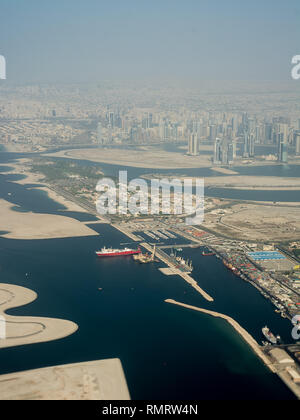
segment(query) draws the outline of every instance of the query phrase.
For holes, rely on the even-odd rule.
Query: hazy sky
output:
[[[104,79],[140,79],[172,79],[191,80],[195,79],[242,80],[290,80],[291,60],[292,56],[300,53],[300,0],[202,0],[48,0],[0,0],[0,53],[7,58],[7,79],[13,82],[92,82]]]

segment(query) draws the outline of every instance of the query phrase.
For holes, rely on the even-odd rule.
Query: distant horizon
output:
[[[281,89],[284,87],[300,93],[300,81],[291,80],[250,80],[226,79],[222,80],[218,79],[154,79],[149,78],[145,79],[129,79],[116,78],[112,79],[104,78],[93,81],[41,81],[37,80],[27,81],[14,81],[8,78],[5,80],[0,80],[0,89],[3,87],[34,86],[38,86],[42,87],[47,86],[69,86],[76,85],[85,87],[92,86],[105,87],[105,85],[119,85],[123,84],[129,86],[141,85],[145,88],[155,88],[162,85],[167,89],[175,86],[179,88],[204,88],[208,90],[216,90],[220,89],[225,90],[232,88],[244,88],[256,86],[267,87]]]
[[[231,0],[226,1],[218,0],[159,1],[117,0],[112,4],[104,1],[89,0],[85,1],[54,0],[50,2],[1,0],[0,52],[7,60],[7,81],[24,84],[90,83],[97,83],[102,80],[194,80],[235,80],[287,82],[291,81],[292,57],[300,52],[300,6],[297,0],[282,1],[278,0],[253,1],[248,3]]]

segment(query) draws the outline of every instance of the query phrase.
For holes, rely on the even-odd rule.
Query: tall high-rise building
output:
[[[169,138],[169,125],[167,121],[166,121],[163,128],[163,138],[164,140],[168,140]]]
[[[216,164],[221,164],[222,162],[222,142],[220,138],[216,138],[215,140],[214,147],[214,154],[213,163]]]
[[[287,163],[288,161],[288,155],[287,144],[284,140],[284,138],[282,134],[279,135],[278,152],[278,159],[280,162]]]
[[[110,111],[112,112],[109,112],[109,120],[108,122],[112,129],[114,128],[115,123],[114,112]]]
[[[233,161],[236,160],[237,154],[237,144],[235,140],[232,141],[233,153]]]
[[[253,118],[249,118],[248,121],[248,130],[250,133],[250,134],[254,132],[255,131],[256,123],[255,119]]]
[[[243,157],[247,158],[252,157],[255,155],[255,148],[254,150],[255,144],[255,134],[246,130],[244,133],[244,144]]]
[[[248,117],[247,113],[244,112],[242,115],[242,126],[244,130],[247,130],[248,128]]]
[[[232,164],[234,161],[234,147],[233,142],[228,140],[224,146],[225,147],[227,151],[227,155],[226,158],[227,158],[226,162],[224,162],[222,163],[228,164]]]
[[[209,126],[209,137],[210,141],[215,142],[215,141],[217,137],[217,126],[213,124]]]
[[[142,123],[141,124],[143,129],[147,129],[149,128],[148,125],[148,118],[146,117],[142,119]]]
[[[233,163],[236,156],[236,143],[231,140],[232,139],[226,138],[222,139],[218,138],[215,140],[214,149],[214,154],[213,163],[217,165],[220,164],[226,165],[231,164]]]
[[[238,117],[239,116],[235,115],[234,116],[232,119],[232,132],[233,136],[236,136],[238,131]]]
[[[164,121],[162,120],[160,120],[159,125],[159,136],[161,140],[164,140]]]
[[[253,133],[250,134],[249,143],[249,155],[250,157],[254,157],[255,153],[255,134]]]
[[[193,155],[198,155],[199,153],[199,141],[197,133],[191,133],[189,138],[188,149],[188,154]]]
[[[278,159],[280,162],[287,163],[288,161],[288,136],[289,132],[287,123],[279,123],[275,124],[275,132],[276,140],[278,147]]]
[[[97,127],[97,142],[100,144],[102,144],[102,125],[99,121]]]
[[[114,125],[119,128],[122,128],[122,119],[120,115],[118,114],[117,114],[114,120]]]
[[[296,132],[295,138],[296,154],[298,156],[300,156],[300,130],[297,134]]]
[[[248,131],[246,129],[244,132],[244,142],[243,157],[249,157],[249,138],[250,136]]]
[[[193,121],[192,124],[192,132],[194,132],[198,134],[198,136],[201,136],[202,134],[202,123],[199,121]]]
[[[264,137],[264,143],[272,143],[273,125],[272,123],[265,123],[263,128],[264,134],[263,139]]]
[[[220,138],[216,138],[214,146],[214,160],[213,160],[215,164],[221,164],[222,160],[222,140]]]
[[[262,131],[262,127],[259,125],[257,125],[255,129],[255,143],[258,143],[259,144],[263,142],[262,139],[263,141]]]

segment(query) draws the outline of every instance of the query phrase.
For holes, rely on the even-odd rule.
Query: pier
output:
[[[207,293],[202,289],[200,287],[194,279],[187,273],[185,273],[179,270],[175,270],[177,271],[173,274],[176,274],[180,276],[188,283],[199,293],[208,301],[212,302],[214,299]],[[173,270],[175,268],[173,263],[167,258],[167,254],[163,255],[161,251],[157,249],[156,256],[156,257],[160,259],[163,262],[169,267]],[[147,243],[144,242],[140,244],[142,246],[150,252],[152,252],[152,247]]]
[[[179,244],[175,243],[177,244],[167,245],[158,245],[156,246],[160,249],[168,249],[172,248],[176,249],[181,248],[194,248],[198,247],[198,245],[194,246],[196,245],[191,243],[189,244]],[[200,244],[199,246],[200,247]]]
[[[112,224],[113,227],[118,230],[125,235],[134,241],[138,242],[139,241],[143,240],[144,239],[140,237],[136,235],[135,235],[130,231],[123,227],[122,227],[118,224]]]

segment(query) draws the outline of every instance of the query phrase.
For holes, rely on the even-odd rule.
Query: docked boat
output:
[[[104,247],[99,251],[95,251],[96,255],[100,257],[105,257],[124,256],[138,254],[142,253],[141,252],[141,250],[139,246],[137,249],[133,249],[125,247],[124,249],[120,249],[108,248]]]
[[[214,256],[215,255],[214,252],[210,251],[203,251],[202,254],[204,256]]]
[[[274,335],[269,329],[266,325],[265,327],[262,328],[262,332],[265,337],[270,343],[275,344],[277,343],[277,339]]]

